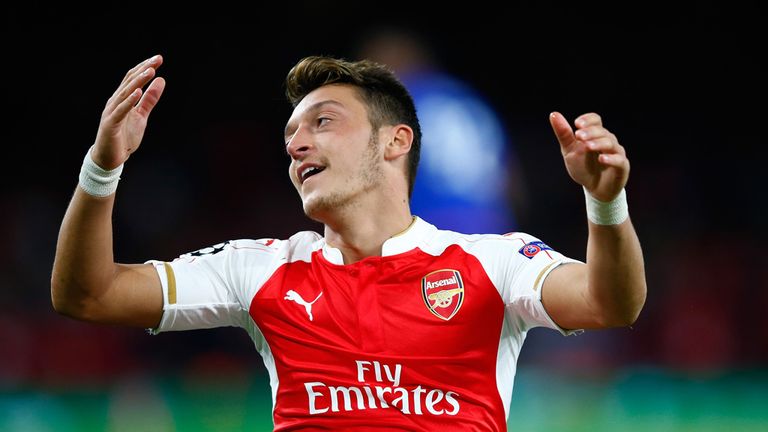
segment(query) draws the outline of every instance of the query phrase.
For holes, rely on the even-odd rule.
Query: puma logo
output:
[[[300,305],[304,306],[307,313],[310,321],[313,321],[313,316],[311,310],[314,303],[322,296],[322,292],[311,302],[307,302],[296,292],[292,290],[288,290],[284,299],[287,300],[293,301]]]

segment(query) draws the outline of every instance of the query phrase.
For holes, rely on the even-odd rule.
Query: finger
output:
[[[152,81],[152,82],[144,93],[137,107],[137,112],[143,116],[148,117],[152,110],[156,105],[160,98],[165,88],[166,83],[164,79],[159,77]]]
[[[149,115],[165,89],[165,80],[161,78],[152,82],[145,92],[140,91],[148,81],[154,78],[155,72],[154,68],[149,68],[134,78],[134,84],[126,88],[134,88],[133,92],[127,95],[125,99],[117,106],[113,113],[113,121],[118,121],[122,120],[131,108],[136,107],[140,114],[145,116]],[[147,98],[147,93],[151,93]],[[139,99],[137,96],[143,96]],[[127,104],[124,102],[131,101]],[[136,102],[140,102],[138,106]]]
[[[557,138],[563,152],[564,152],[576,141],[571,127],[563,116],[563,115],[558,112],[552,112],[549,117],[551,126]]]
[[[155,55],[139,63],[128,71],[121,82],[121,84],[130,81],[134,76],[142,71],[148,67],[153,67],[157,68],[161,65],[163,60],[161,55]]]
[[[628,159],[624,156],[619,154],[600,154],[598,157],[598,162],[603,165],[611,167],[620,168],[627,168],[629,163]]]
[[[156,69],[162,65],[163,59],[161,55],[156,55],[140,63],[127,72],[117,89],[107,102],[107,109],[114,109],[113,107],[121,102],[125,96],[131,93],[135,87],[131,86],[131,83],[135,82],[136,77],[140,76],[146,72],[150,68]]]
[[[109,114],[116,106],[120,104],[137,88],[141,88],[154,77],[155,71],[153,67],[149,67],[138,74],[129,82],[119,88],[118,90],[108,102],[105,110],[109,116]]]
[[[579,128],[583,128],[591,126],[598,126],[602,125],[602,120],[601,116],[595,113],[587,113],[578,117],[573,123]]]
[[[594,140],[603,138],[607,137],[611,137],[615,138],[615,136],[605,128],[601,126],[592,126],[582,129],[578,129],[575,133],[576,139],[583,141]]]
[[[625,155],[625,150],[612,136],[609,136],[587,141],[585,143],[589,151],[604,153],[614,153],[618,154]]]
[[[136,88],[132,93],[119,104],[115,108],[109,115],[109,119],[113,124],[117,124],[125,118],[127,114],[136,104],[139,100],[142,94],[141,88]]]

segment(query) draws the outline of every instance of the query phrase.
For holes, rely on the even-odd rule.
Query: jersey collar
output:
[[[418,216],[414,216],[414,220],[408,228],[385,241],[382,246],[382,257],[395,255],[411,251],[423,243],[437,228],[433,225],[425,221]],[[343,257],[339,249],[329,246],[323,238],[322,243],[322,252],[325,259],[334,264],[343,265]]]

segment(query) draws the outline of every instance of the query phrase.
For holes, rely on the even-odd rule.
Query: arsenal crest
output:
[[[423,277],[421,282],[422,288],[422,297],[429,311],[436,316],[446,321],[451,319],[459,310],[463,302],[464,294],[464,285],[459,271],[450,269],[444,269],[435,271]]]

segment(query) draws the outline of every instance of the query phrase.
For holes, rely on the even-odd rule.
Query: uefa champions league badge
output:
[[[194,260],[198,257],[202,257],[208,255],[214,255],[219,253],[223,251],[227,245],[229,245],[232,241],[228,240],[217,244],[216,245],[204,248],[191,252],[180,255],[178,259]]]
[[[519,253],[529,259],[531,259],[539,253],[539,252],[543,251],[554,250],[548,246],[544,243],[540,241],[535,241],[525,244],[520,250],[519,248]],[[548,252],[544,252],[550,257],[551,259],[551,255]]]

